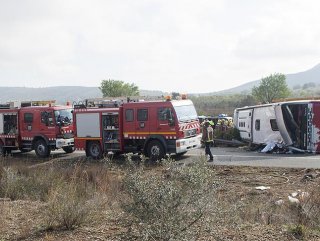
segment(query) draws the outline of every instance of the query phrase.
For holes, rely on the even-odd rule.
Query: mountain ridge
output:
[[[286,81],[289,88],[293,88],[298,85],[302,86],[301,85],[313,82],[319,85],[320,85],[320,63],[307,70],[295,73],[287,74],[286,75]],[[228,94],[245,93],[249,93],[253,87],[258,85],[261,80],[260,78],[259,80],[257,80],[251,81],[246,83],[229,89],[211,93],[209,94],[224,95]]]
[[[82,101],[89,98],[100,98],[103,96],[102,93],[98,87],[71,86],[56,86],[52,87],[43,87],[39,88],[29,87],[0,87],[0,103],[12,101],[17,101],[40,100],[56,100],[60,104],[65,103],[68,101],[73,101],[77,102]],[[163,94],[163,92],[154,90],[140,90],[140,94],[143,96],[158,96]]]
[[[59,103],[65,103],[68,101],[81,101],[88,98],[98,98],[102,97],[102,94],[98,87],[72,86],[56,86],[52,87],[43,87],[39,88],[29,87],[0,87],[0,102],[2,103],[10,101],[37,100],[55,100]],[[286,75],[286,80],[289,87],[292,88],[299,85],[300,86],[309,83],[315,83],[316,85],[320,85],[320,64],[318,64],[308,70]],[[194,93],[190,95],[197,95],[201,96],[210,95],[218,95],[241,94],[250,94],[252,87],[259,84],[260,80],[254,80],[238,86],[228,89],[216,92],[202,93]],[[165,95],[165,92],[158,90],[140,90],[140,96],[158,96]]]

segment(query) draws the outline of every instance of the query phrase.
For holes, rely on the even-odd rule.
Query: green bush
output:
[[[171,162],[165,163],[165,171],[160,173],[150,173],[150,169],[146,172],[142,166],[127,172],[124,182],[124,188],[127,198],[122,198],[122,209],[131,217],[133,228],[131,234],[134,234],[134,229],[138,234],[140,240],[190,240],[196,236],[197,232],[195,226],[203,224],[208,206],[213,204],[215,187],[213,171],[207,165],[205,160],[201,159],[190,165],[177,168]]]

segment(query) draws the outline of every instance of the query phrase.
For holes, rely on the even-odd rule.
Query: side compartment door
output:
[[[18,125],[17,121],[18,121],[16,112],[8,112],[6,113],[1,113],[0,116],[0,134],[11,135],[19,134],[18,133]]]
[[[103,132],[103,134],[104,150],[111,151],[119,151],[120,149],[120,143],[121,139],[119,133],[119,113],[117,112],[108,112],[102,114]]]
[[[84,138],[101,138],[101,134],[100,121],[99,113],[77,113],[76,116],[76,123],[77,137]]]

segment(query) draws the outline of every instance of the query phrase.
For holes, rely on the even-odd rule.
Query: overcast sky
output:
[[[138,0],[0,0],[0,86],[42,87],[64,85],[99,86],[102,79],[115,79],[136,84],[140,89],[199,93],[216,91],[231,88],[276,72],[288,74],[306,70],[320,63],[320,1],[312,0]]]

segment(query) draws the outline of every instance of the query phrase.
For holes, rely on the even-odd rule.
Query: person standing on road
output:
[[[209,160],[207,161],[212,162],[213,160],[213,156],[211,152],[210,147],[213,142],[213,129],[208,121],[206,121],[203,126],[202,131],[202,141],[204,142],[205,146],[205,154],[206,156],[209,155]]]

